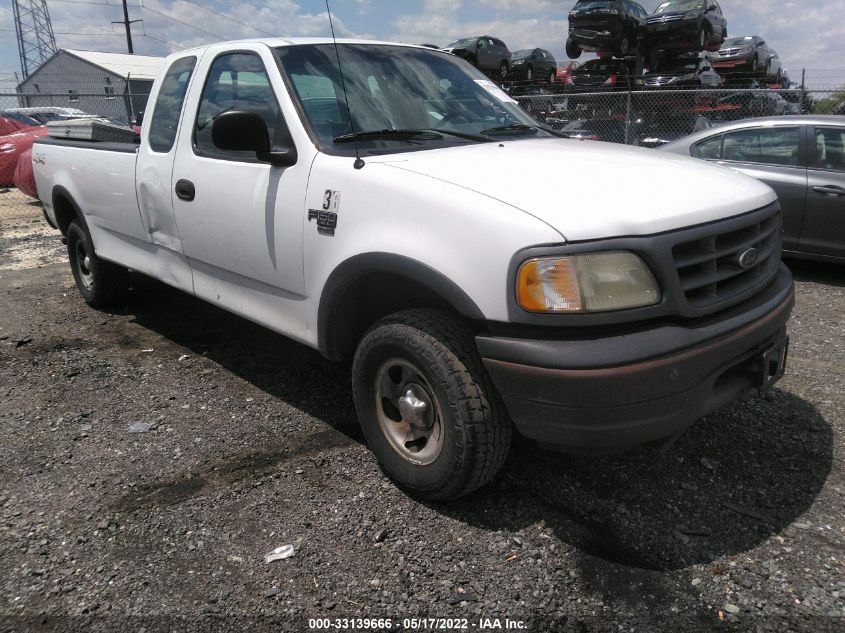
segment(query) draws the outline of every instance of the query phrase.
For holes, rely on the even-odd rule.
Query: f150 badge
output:
[[[322,210],[309,209],[308,214],[308,221],[316,220],[318,233],[322,235],[334,235],[338,220],[337,212],[339,209],[341,197],[341,192],[338,191],[326,190],[323,197]]]

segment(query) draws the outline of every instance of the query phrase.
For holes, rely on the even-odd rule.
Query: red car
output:
[[[568,83],[568,80],[572,72],[579,67],[579,62],[573,61],[565,66],[561,66],[557,68],[555,76],[554,83]]]

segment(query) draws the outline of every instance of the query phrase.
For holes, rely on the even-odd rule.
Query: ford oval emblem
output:
[[[757,264],[759,257],[759,250],[756,248],[750,248],[738,254],[737,262],[741,269],[747,270],[753,267]]]

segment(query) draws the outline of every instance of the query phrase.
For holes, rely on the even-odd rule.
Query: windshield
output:
[[[726,40],[722,46],[722,48],[732,47],[736,46],[749,45],[753,44],[754,37],[750,36],[745,37],[741,37],[733,38]]]
[[[679,11],[683,11],[699,9],[703,9],[703,0],[670,0],[661,3],[654,12],[656,14]]]
[[[628,68],[620,61],[599,59],[586,62],[579,68],[574,71],[574,74],[609,73],[628,73]]]
[[[461,48],[470,46],[474,46],[478,38],[465,38],[463,39],[459,39],[449,44],[444,48]]]
[[[430,130],[441,134],[409,139],[406,135],[393,135],[389,138],[367,138],[360,141],[361,148],[395,151],[408,150],[407,146],[474,142],[517,134],[523,128],[495,129],[511,126],[539,126],[515,101],[478,71],[456,57],[433,50],[400,46],[345,44],[338,46],[344,76],[342,85],[334,45],[281,46],[277,51],[305,120],[323,150],[333,153],[350,150],[347,143],[340,147],[337,140],[347,134],[390,130]],[[465,134],[488,137],[471,141],[455,134]],[[534,137],[552,135],[532,128]],[[348,109],[343,88],[344,83],[348,94]]]
[[[695,59],[674,59],[670,58],[661,61],[652,68],[652,72],[667,73],[673,73],[694,72],[698,69],[699,60]]]
[[[613,3],[613,0],[579,0],[574,7],[572,11],[583,11],[610,8]]]

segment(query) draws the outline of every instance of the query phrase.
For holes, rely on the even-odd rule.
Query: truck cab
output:
[[[793,303],[791,274],[780,262],[780,210],[770,188],[727,169],[642,149],[565,139],[547,129],[466,61],[428,48],[378,42],[274,39],[224,43],[181,52],[168,58],[151,94],[139,144],[42,139],[33,148],[36,182],[47,216],[67,241],[71,269],[83,298],[95,308],[127,301],[129,269],[144,273],[319,350],[330,359],[350,363],[357,416],[380,465],[399,485],[422,497],[452,500],[490,481],[505,461],[513,432],[557,448],[587,450],[629,447],[677,435],[699,418],[755,388],[767,389],[782,375],[788,346],[784,327]],[[566,197],[525,185],[524,172],[543,182],[561,181]],[[660,188],[646,187],[656,172],[662,175]],[[710,183],[706,198],[700,195],[702,180]]]

